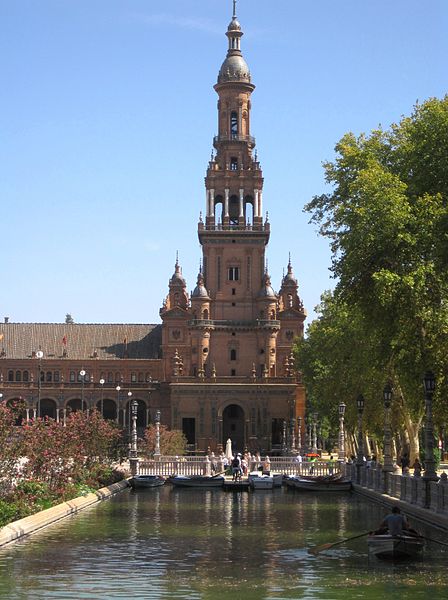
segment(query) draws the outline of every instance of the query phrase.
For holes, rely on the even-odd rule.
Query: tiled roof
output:
[[[159,358],[161,342],[161,325],[145,324],[73,324],[51,323],[10,323],[0,323],[0,354],[7,358],[16,359],[32,358],[34,353],[40,349],[44,354],[45,359],[61,359],[66,349],[67,358],[80,360],[88,358],[109,359],[123,358],[140,359],[150,359]]]

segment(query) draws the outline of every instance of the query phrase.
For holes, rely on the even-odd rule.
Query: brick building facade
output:
[[[170,427],[183,430],[193,450],[218,449],[229,437],[237,449],[247,446],[250,450],[278,451],[293,447],[298,417],[304,413],[304,390],[293,369],[291,350],[295,338],[303,335],[303,324],[306,316],[290,260],[278,294],[273,289],[264,256],[270,235],[270,225],[263,213],[263,177],[250,127],[251,95],[255,88],[241,50],[242,27],[234,14],[227,31],[228,51],[214,87],[218,95],[218,132],[213,141],[215,151],[208,165],[205,181],[206,195],[205,218],[199,218],[198,231],[203,257],[195,289],[189,295],[178,259],[161,312],[162,325],[42,324],[0,323],[0,392],[7,403],[23,398],[27,406],[25,418],[41,415],[64,420],[68,410],[99,408],[105,416],[127,426],[130,399],[139,401],[138,426],[143,429],[153,418],[156,410],[161,410],[161,421]]]

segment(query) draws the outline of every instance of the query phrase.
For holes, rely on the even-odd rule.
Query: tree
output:
[[[186,454],[187,440],[182,431],[176,430],[170,430],[164,425],[159,425],[160,441],[160,450],[162,455],[173,456]],[[155,450],[156,442],[156,425],[150,425],[145,432],[144,449],[148,454],[153,455]]]
[[[74,324],[74,320],[71,314],[69,313],[67,313],[65,319],[65,323],[68,324]]]
[[[325,164],[326,179],[333,187],[333,191],[314,198],[305,208],[320,227],[320,233],[331,240],[333,274],[338,280],[335,290],[335,299],[362,317],[367,338],[380,341],[386,367],[383,376],[393,378],[396,397],[402,409],[403,419],[414,448],[418,447],[418,428],[423,412],[421,377],[429,367],[437,372],[439,385],[436,409],[440,419],[448,419],[444,380],[448,364],[448,224],[448,96],[441,100],[433,99],[415,107],[411,117],[406,117],[386,131],[379,129],[366,136],[345,135],[336,146],[336,160]]]

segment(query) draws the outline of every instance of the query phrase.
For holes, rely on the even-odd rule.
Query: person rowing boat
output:
[[[385,517],[380,524],[378,529],[370,534],[373,535],[382,535],[389,534],[393,536],[412,535],[419,535],[417,531],[410,527],[409,523],[405,515],[402,514],[400,508],[394,505],[390,514]]]

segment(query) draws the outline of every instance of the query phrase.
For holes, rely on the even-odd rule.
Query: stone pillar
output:
[[[211,189],[209,193],[210,193],[209,202],[209,215],[210,217],[214,217],[214,204],[215,190],[213,189]]]
[[[226,188],[225,191],[224,213],[224,218],[229,218],[229,198],[230,192],[229,188]]]
[[[239,216],[240,218],[244,218],[244,189],[240,189],[239,191],[240,195],[239,204]]]
[[[259,215],[258,209],[259,201],[259,191],[260,190],[256,189],[254,191],[254,200],[253,215],[254,217],[258,217]]]

